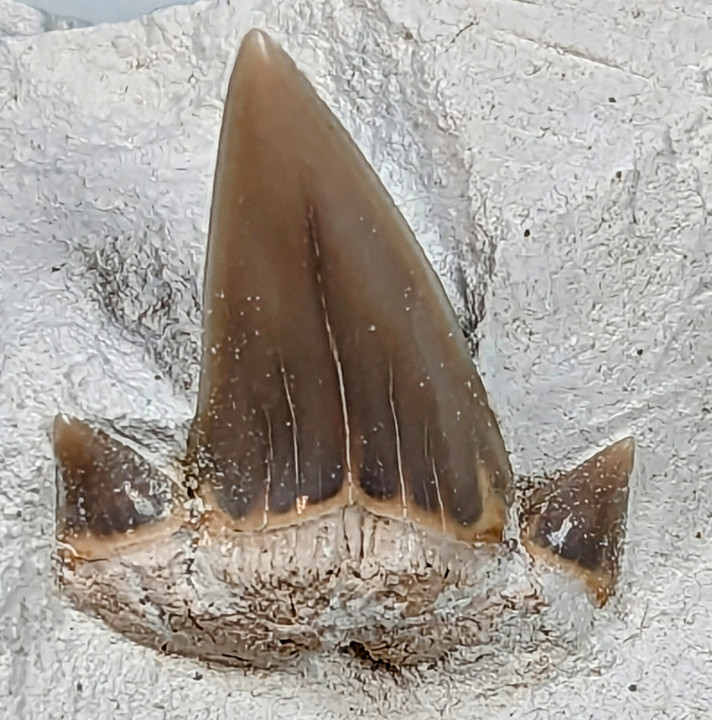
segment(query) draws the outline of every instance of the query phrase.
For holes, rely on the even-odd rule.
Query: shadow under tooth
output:
[[[247,528],[264,516],[266,491],[270,524],[340,494],[350,465],[357,501],[376,512],[402,516],[404,499],[432,516],[441,515],[441,502],[451,530],[463,539],[497,535],[502,527],[511,472],[501,436],[453,312],[440,283],[401,214],[353,142],[285,53],[263,33],[254,30],[244,39],[229,85],[218,154],[204,289],[204,351],[198,407],[191,435],[191,453],[203,462],[200,491]],[[430,458],[424,452],[426,426],[430,435]],[[433,481],[433,463],[438,469],[440,488]]]
[[[108,536],[155,523],[164,518],[170,509],[171,499],[170,479],[152,466],[133,450],[103,432],[75,418],[56,416],[53,432],[53,443],[57,466],[59,534],[69,539],[83,532],[96,536]]]

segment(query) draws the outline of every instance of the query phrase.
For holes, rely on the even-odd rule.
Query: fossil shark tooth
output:
[[[354,500],[377,513],[427,523],[461,539],[500,538],[511,473],[505,448],[483,387],[442,286],[400,212],[351,139],[286,53],[264,33],[252,32],[244,40],[228,88],[216,171],[204,289],[204,351],[198,408],[190,446],[200,469],[200,492],[208,503],[241,529],[282,525]]]
[[[73,602],[136,641],[158,649],[230,665],[245,662],[268,667],[310,652],[331,652],[356,647],[367,656],[400,665],[438,658],[455,645],[479,643],[512,601],[495,592],[494,579],[510,578],[501,565],[523,551],[499,542],[514,489],[509,461],[495,416],[443,288],[401,214],[356,145],[289,58],[265,33],[251,30],[242,43],[228,87],[216,167],[204,283],[203,354],[197,406],[181,476],[161,472],[149,462],[140,446],[116,439],[88,422],[60,415],[54,423],[53,442],[58,474],[57,528],[60,584]],[[523,538],[529,551],[566,560],[568,568],[610,592],[618,569],[615,560],[625,517],[633,445],[620,442],[563,478],[542,501],[531,505]],[[579,532],[562,532],[566,521]]]
[[[628,437],[609,446],[567,473],[561,473],[532,495],[522,536],[526,547],[533,556],[568,570],[583,578],[597,605],[604,605],[611,593],[618,571],[619,553],[624,533],[629,493],[628,482],[634,460],[634,440]]]

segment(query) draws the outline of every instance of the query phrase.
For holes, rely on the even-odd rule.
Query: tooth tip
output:
[[[270,39],[266,32],[257,28],[253,28],[244,37],[242,46],[245,51],[251,51],[263,54],[267,52],[268,46]]]
[[[59,412],[54,418],[53,423],[53,430],[54,434],[62,430],[62,429],[70,424],[70,420],[69,417]]]
[[[65,445],[72,442],[75,437],[79,436],[86,425],[75,417],[61,413],[59,413],[54,418],[52,430],[52,441],[56,449],[60,445]]]
[[[296,84],[298,87],[300,74],[291,59],[269,35],[261,30],[253,29],[245,37],[239,49],[229,82],[224,114],[230,125],[241,122],[234,114],[242,115],[248,107],[261,116],[271,113],[290,115],[289,101],[284,97],[289,95],[289,89]]]
[[[265,32],[259,29],[251,29],[245,37],[241,45],[238,55],[238,59],[235,68],[237,69],[245,64],[258,63],[263,65],[272,63],[279,58],[280,49],[276,42]]]
[[[632,436],[628,436],[618,441],[610,446],[618,448],[622,451],[633,453],[635,449],[635,440]]]
[[[613,443],[602,450],[592,459],[599,472],[593,472],[589,482],[601,484],[605,486],[627,487],[630,475],[633,469],[635,454],[635,440],[631,437],[627,437]]]

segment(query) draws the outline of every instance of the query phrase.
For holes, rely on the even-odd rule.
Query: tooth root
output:
[[[172,502],[170,479],[154,468],[135,451],[85,422],[66,416],[58,415],[55,419],[52,436],[57,468],[57,534],[60,541],[72,546],[76,552],[88,557],[106,554],[109,548],[130,544],[138,537],[154,531],[163,532],[163,525],[170,514]]]
[[[611,445],[569,472],[560,475],[534,493],[529,504],[522,536],[523,542],[531,555],[573,573],[584,580],[595,604],[602,606],[613,592],[619,569],[619,557],[625,529],[629,492],[628,483],[634,460],[634,442],[632,438],[626,438]]]
[[[252,30],[243,42],[229,83],[217,161],[204,289],[204,349],[198,407],[191,435],[190,452],[198,470],[203,498],[241,529],[288,523],[300,516],[356,501],[376,512],[430,524],[463,539],[493,539],[501,534],[511,473],[500,432],[446,294],[406,222],[349,136],[286,54],[264,33]]]

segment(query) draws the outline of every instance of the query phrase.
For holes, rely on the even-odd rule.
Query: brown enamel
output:
[[[87,557],[106,552],[104,546],[123,546],[151,535],[153,528],[160,528],[159,533],[165,532],[164,523],[171,515],[173,497],[170,479],[155,468],[130,447],[116,440],[101,430],[75,418],[60,415],[55,418],[52,437],[57,466],[57,535],[60,540],[71,545],[75,551]]]
[[[603,605],[612,591],[617,574],[620,550],[625,527],[629,494],[628,483],[633,466],[635,445],[632,438],[626,438],[609,446],[569,472],[560,474],[536,492],[531,498],[523,534],[524,543],[531,554],[563,567],[582,577],[599,605]]]
[[[253,30],[244,40],[229,84],[217,163],[204,288],[204,351],[199,401],[190,444],[204,497],[241,528],[281,525],[355,500],[374,512],[421,521],[464,539],[500,537],[511,471],[496,421],[444,290],[400,212],[353,142],[288,56],[264,34]]]

